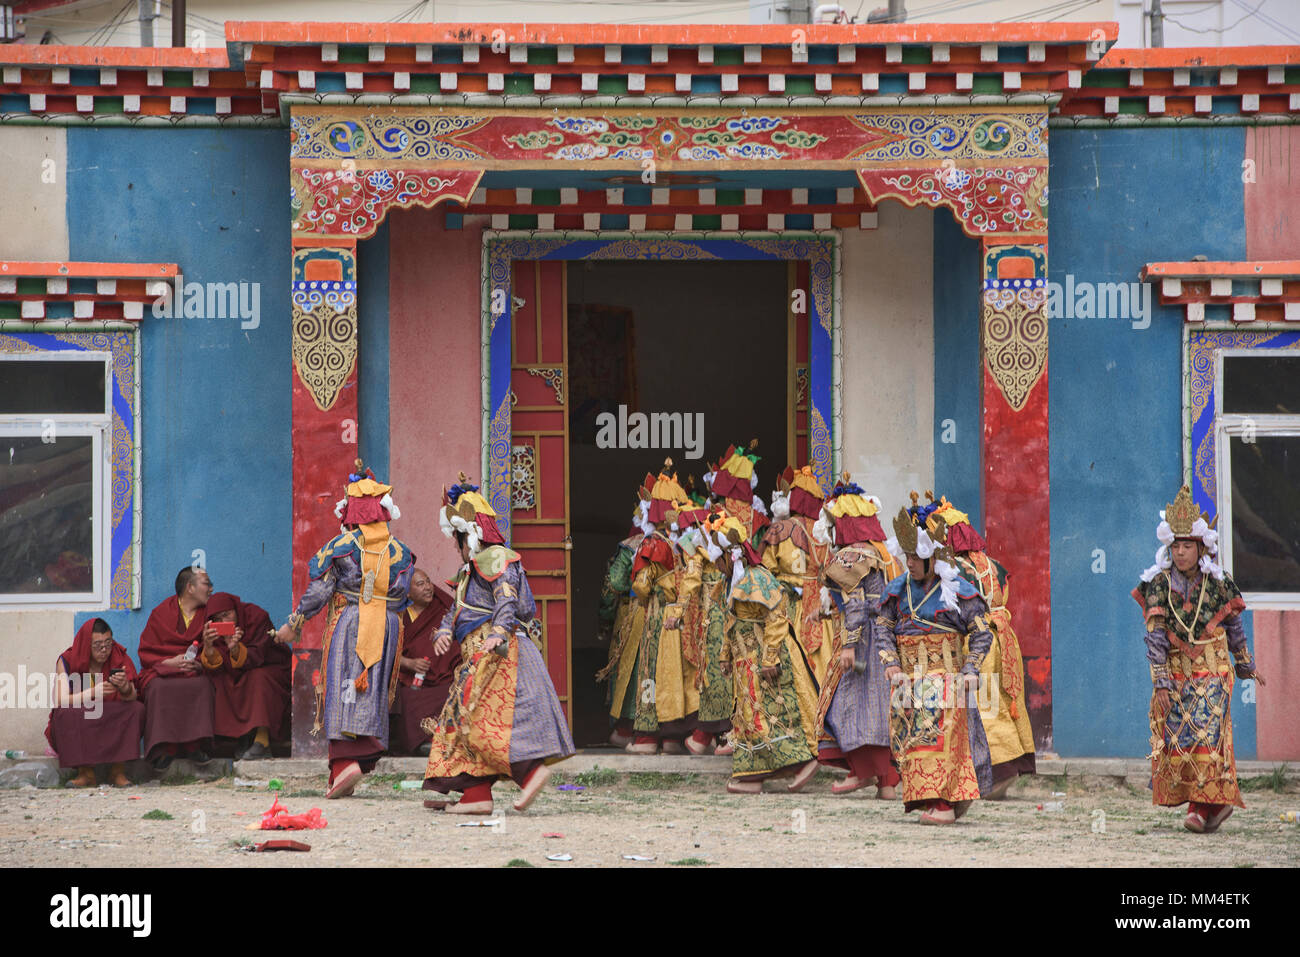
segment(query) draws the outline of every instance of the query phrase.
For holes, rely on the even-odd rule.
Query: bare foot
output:
[[[351,795],[363,776],[362,768],[355,762],[351,762],[336,776],[334,783],[324,796],[328,799],[337,799]]]
[[[520,812],[526,811],[543,787],[550,776],[549,768],[544,764],[537,767],[525,781],[520,798],[513,803],[513,807]]]
[[[491,815],[493,808],[493,802],[489,800],[477,802],[459,802],[445,808],[445,813],[450,814],[473,815],[481,815],[486,816]]]
[[[762,793],[762,781],[749,781],[733,779],[728,782],[727,787],[728,793],[741,794],[758,794]]]
[[[818,769],[818,762],[814,759],[805,763],[796,773],[794,779],[787,787],[788,791],[793,792],[799,792],[811,781],[816,774]]]

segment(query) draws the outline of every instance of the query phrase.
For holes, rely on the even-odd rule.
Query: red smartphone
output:
[[[232,621],[215,621],[210,623],[213,630],[216,635],[222,637],[231,637],[235,634],[236,623]]]

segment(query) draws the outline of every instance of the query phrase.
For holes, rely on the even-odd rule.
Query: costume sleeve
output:
[[[780,650],[789,632],[789,622],[785,609],[784,601],[768,612],[764,627],[761,667],[775,667],[780,665]]]
[[[1223,620],[1223,627],[1226,632],[1227,646],[1234,659],[1236,677],[1241,678],[1249,678],[1254,674],[1255,664],[1247,645],[1247,640],[1241,615],[1245,608],[1245,602],[1238,587],[1230,576],[1225,575],[1224,584],[1228,597],[1230,611]]]
[[[1159,576],[1150,582],[1140,584],[1132,593],[1143,608],[1145,625],[1144,638],[1152,682],[1155,690],[1175,690],[1168,669],[1167,662],[1169,643],[1166,631],[1165,600],[1167,586],[1163,577]]]
[[[434,636],[434,641],[443,636],[452,636],[454,631],[454,619],[456,606],[454,600],[452,604],[446,611]]]
[[[684,602],[688,601],[702,588],[702,580],[703,562],[698,551],[685,559],[685,564],[678,591],[678,600]]]
[[[992,647],[993,642],[987,619],[987,606],[982,598],[974,597],[967,599],[958,599],[958,615],[968,635],[968,651],[960,672],[969,675],[978,675],[984,658]]]
[[[598,611],[598,618],[604,625],[611,625],[615,619],[619,602],[628,596],[631,586],[630,573],[632,561],[632,553],[628,548],[620,547],[608,566],[602,589]]]
[[[331,566],[320,578],[310,581],[294,613],[304,619],[312,618],[327,606],[335,591],[337,579],[335,567]]]
[[[497,637],[507,642],[514,634],[518,619],[519,589],[509,580],[511,575],[507,572],[499,576],[492,584],[493,607],[492,624],[488,637]]]
[[[876,620],[874,651],[878,658],[886,667],[900,664],[896,637],[894,631],[897,613],[898,601],[896,596],[889,596],[882,601]]]
[[[866,596],[866,579],[864,579],[844,597],[844,637],[841,648],[853,650],[856,655],[859,650],[866,652],[872,640],[873,633],[868,626],[874,616],[872,603]]]

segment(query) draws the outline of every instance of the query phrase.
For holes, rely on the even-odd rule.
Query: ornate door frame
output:
[[[293,554],[295,591],[301,590],[306,561],[333,526],[318,503],[324,475],[311,475],[325,442],[334,448],[346,422],[356,429],[356,242],[375,231],[390,208],[468,202],[487,171],[625,171],[651,164],[661,172],[853,171],[871,201],[894,198],[907,205],[949,209],[967,234],[982,241],[981,323],[982,399],[981,481],[984,524],[991,551],[1019,577],[1017,613],[1029,687],[1029,704],[1040,746],[1050,748],[1050,510],[1041,506],[1049,497],[1046,287],[1047,249],[1047,118],[1054,99],[1047,102],[850,108],[718,107],[567,109],[289,104],[293,281],[294,427]],[[484,436],[489,439],[501,397],[490,383]],[[323,626],[312,622],[304,633],[303,648],[318,648]],[[837,460],[825,457],[828,478]]]

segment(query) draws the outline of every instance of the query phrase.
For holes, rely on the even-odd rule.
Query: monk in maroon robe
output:
[[[209,757],[203,749],[213,736],[213,695],[211,682],[203,680],[203,667],[198,660],[206,618],[201,611],[212,593],[212,584],[205,571],[187,566],[178,573],[175,585],[176,595],[167,599],[153,610],[141,635],[138,654],[142,669],[138,682],[146,707],[144,753],[159,771],[165,770],[178,753],[194,761],[205,762]]]
[[[57,663],[58,698],[45,730],[46,739],[57,753],[61,767],[76,767],[79,773],[66,786],[79,788],[96,786],[95,765],[109,764],[108,779],[115,788],[131,785],[125,773],[125,762],[139,757],[145,710],[138,697],[136,668],[125,648],[113,640],[111,628],[103,619],[97,618],[86,621],[79,629],[72,645],[61,654]]]
[[[395,754],[416,754],[428,756],[431,738],[419,726],[425,718],[437,717],[445,703],[456,669],[460,663],[459,643],[454,643],[444,654],[437,654],[434,647],[434,636],[444,616],[454,602],[453,596],[444,589],[435,586],[428,574],[418,568],[413,571],[410,588],[410,605],[402,614],[404,629],[398,684],[390,713],[390,750]]]
[[[216,593],[209,597],[204,610],[206,621],[202,635],[203,651],[200,658],[214,694],[213,730],[217,737],[236,739],[235,759],[252,759],[269,756],[272,733],[279,740],[286,739],[291,687],[291,651],[275,641],[275,630],[266,611],[231,594]],[[218,635],[216,625],[223,623],[234,624],[233,635]]]

